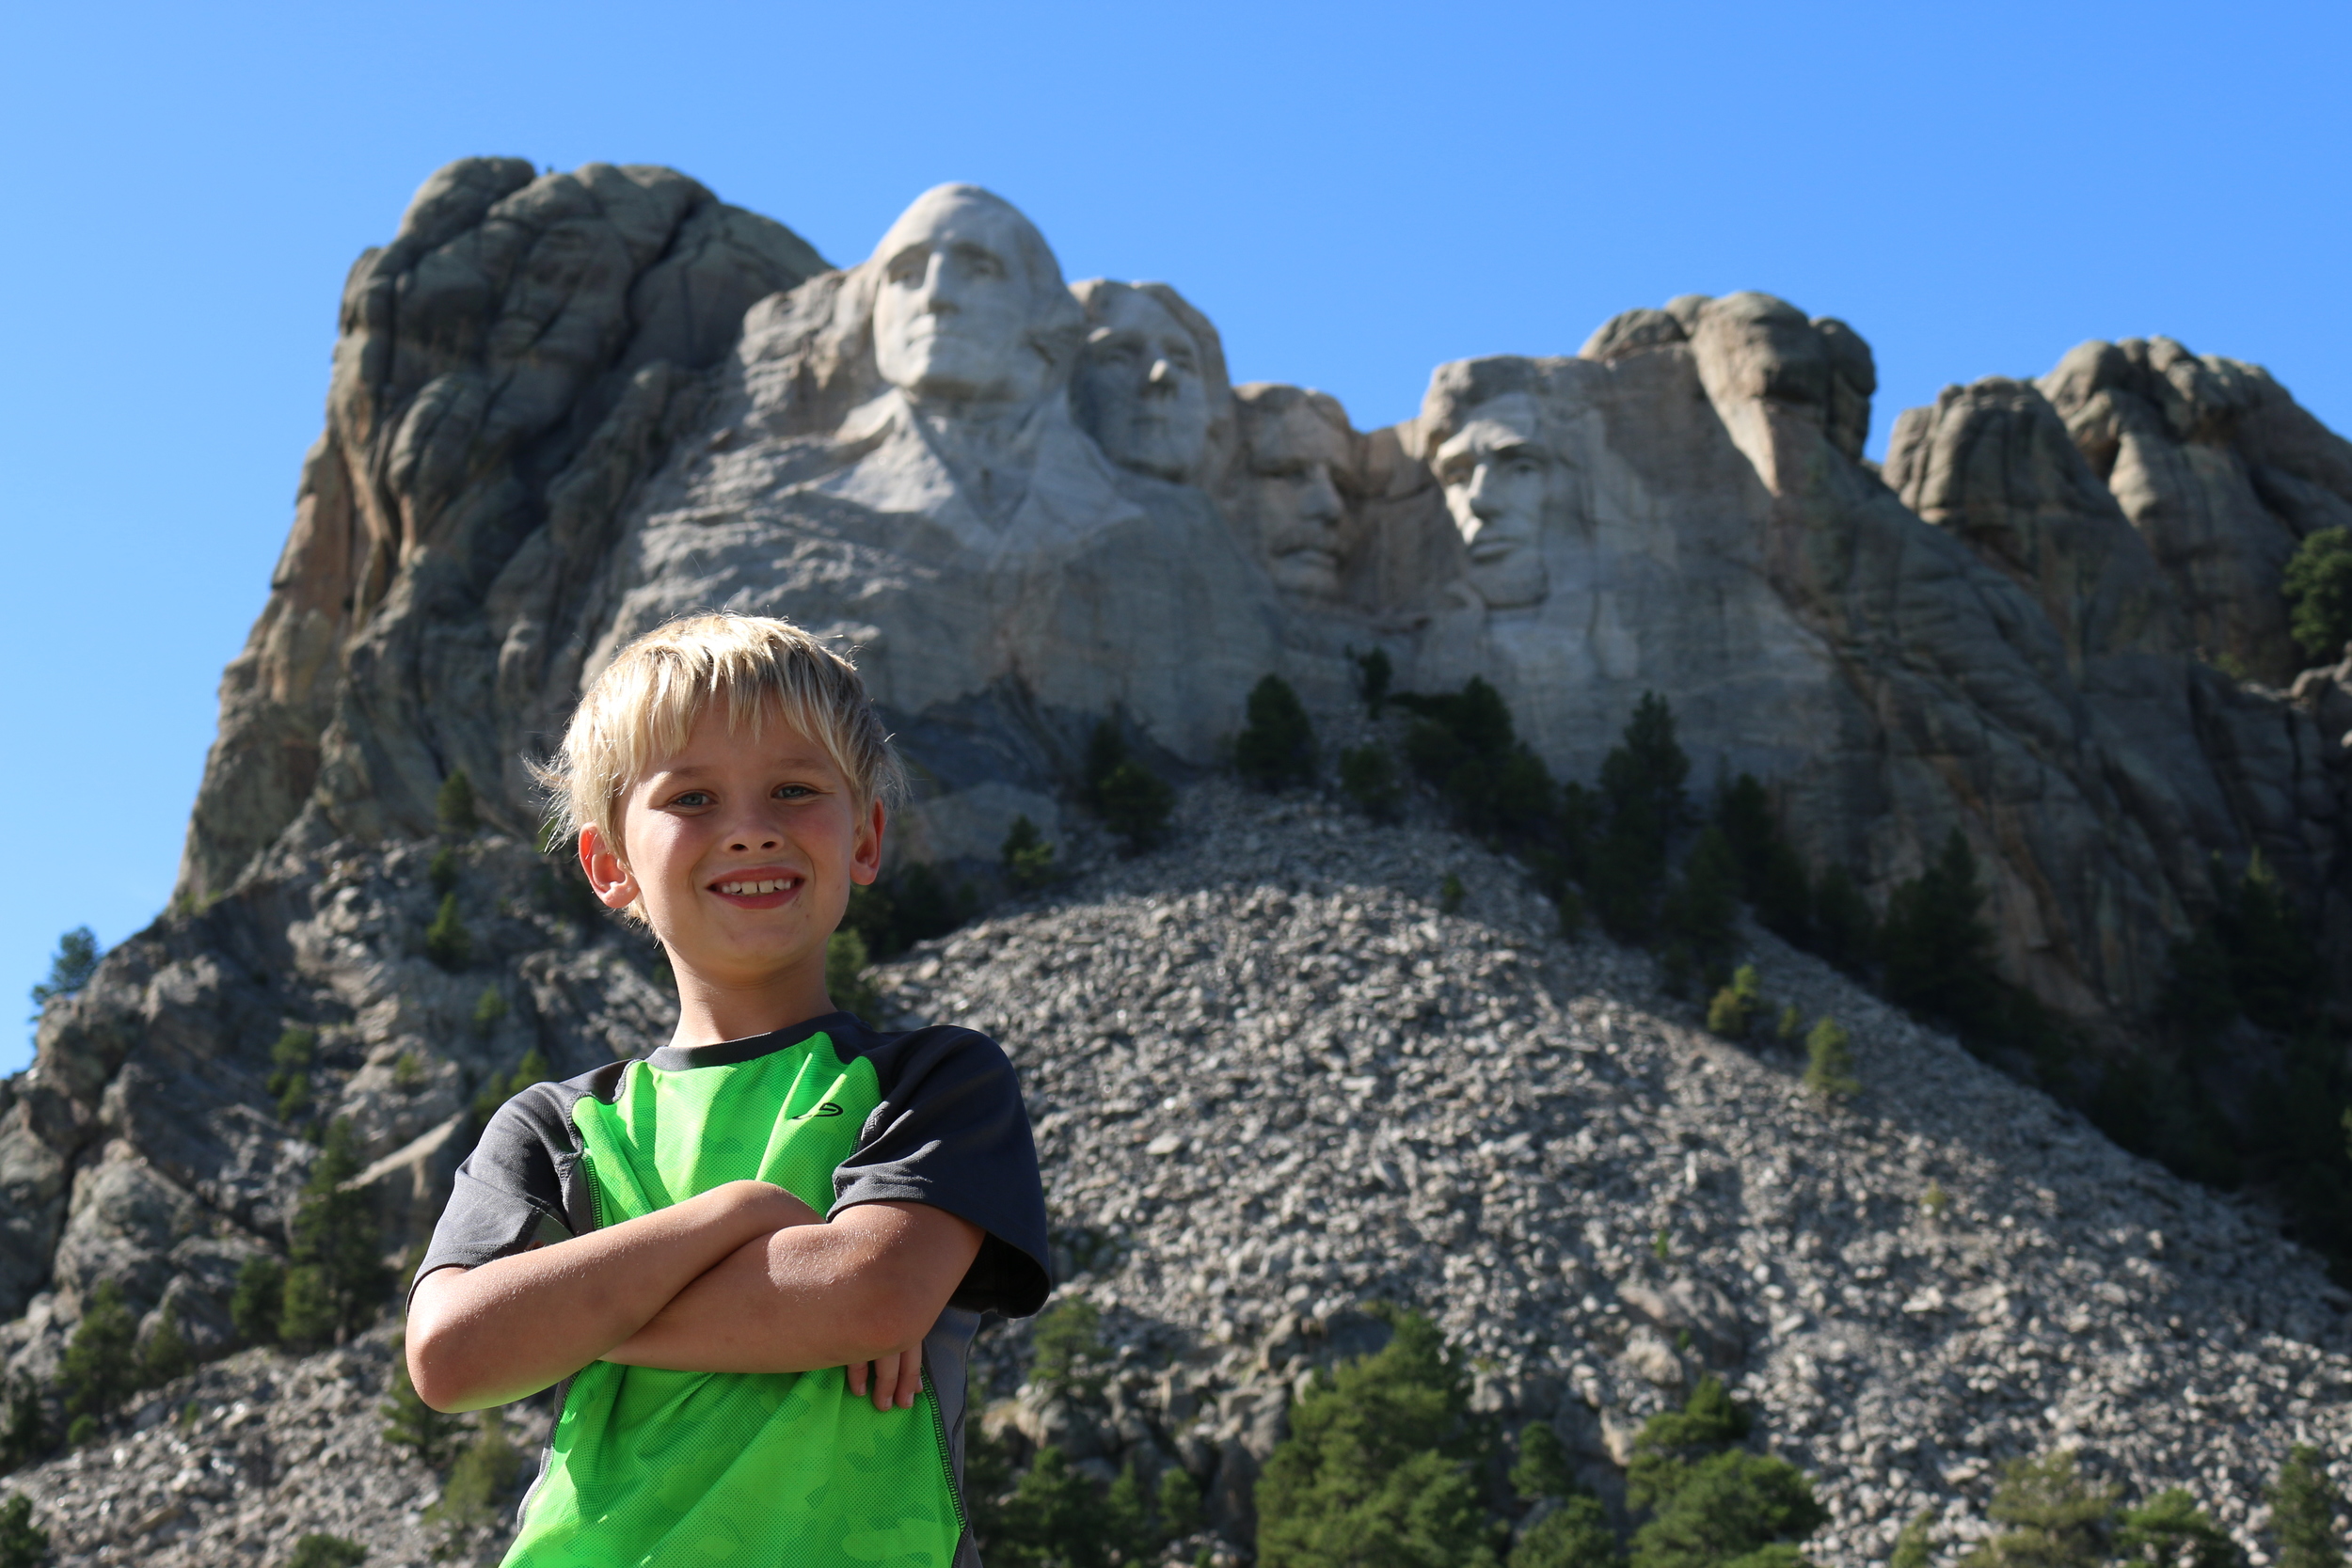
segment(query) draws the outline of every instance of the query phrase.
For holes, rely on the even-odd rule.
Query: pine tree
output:
[[[1245,782],[1267,791],[1311,785],[1316,778],[1317,747],[1308,713],[1293,689],[1277,675],[1267,674],[1250,691],[1247,703],[1247,724],[1235,740],[1235,767]]]
[[[93,976],[103,955],[91,929],[85,925],[63,933],[47,978],[32,987],[30,994],[36,1012],[34,1022],[51,1000],[78,993]]]
[[[1549,1423],[1537,1422],[1527,1425],[1520,1433],[1517,1457],[1507,1477],[1514,1490],[1521,1498],[1532,1501],[1546,1497],[1566,1497],[1580,1490],[1569,1470],[1565,1449]]]
[[[453,973],[462,970],[471,962],[472,938],[461,916],[456,894],[453,892],[443,895],[434,921],[428,926],[425,935],[425,955],[437,966]]]
[[[2095,1568],[2104,1560],[2106,1537],[2117,1507],[2114,1489],[2090,1485],[2079,1476],[2072,1451],[2059,1451],[2040,1459],[2020,1459],[2008,1464],[1988,1510],[1992,1519],[2011,1528],[1973,1549],[1963,1560],[1963,1568]]]
[[[137,1322],[123,1301],[120,1290],[112,1279],[102,1279],[93,1290],[63,1359],[59,1379],[66,1391],[66,1416],[86,1433],[92,1432],[135,1387],[137,1364],[133,1354]]]
[[[2272,1510],[2271,1529],[2279,1546],[2274,1568],[2344,1568],[2345,1558],[2333,1520],[2345,1507],[2344,1499],[2329,1477],[2319,1450],[2300,1444],[2293,1448],[2266,1496]]]
[[[864,1017],[875,1016],[881,998],[866,975],[870,962],[866,942],[857,930],[846,928],[834,931],[828,940],[825,963],[825,984],[834,1008]]]
[[[496,1406],[481,1411],[476,1437],[456,1457],[439,1500],[428,1510],[426,1516],[461,1533],[489,1523],[500,1511],[499,1505],[513,1484],[520,1468],[520,1455],[505,1433],[502,1413]]]
[[[285,1272],[282,1264],[269,1254],[256,1254],[247,1258],[238,1273],[230,1306],[231,1323],[240,1337],[251,1344],[266,1344],[276,1342],[284,1308]]]
[[[1393,761],[1386,748],[1375,741],[1341,752],[1339,762],[1340,788],[1358,808],[1377,821],[1393,820],[1402,800],[1402,790]]]
[[[1759,923],[1795,946],[1809,947],[1813,945],[1812,890],[1804,863],[1781,832],[1763,786],[1753,775],[1744,772],[1719,792],[1716,817],[1738,864],[1741,896],[1751,905]]]
[[[195,1367],[194,1356],[177,1323],[175,1313],[167,1306],[140,1355],[138,1384],[146,1388],[159,1386],[185,1375]]]
[[[1172,1466],[1162,1473],[1156,1495],[1157,1509],[1166,1535],[1181,1540],[1197,1532],[1203,1527],[1202,1499],[1198,1484],[1188,1473],[1179,1467]]]
[[[46,1423],[39,1388],[29,1377],[18,1373],[6,1379],[5,1418],[0,1418],[0,1474],[11,1471],[29,1462],[45,1448]]]
[[[1500,1568],[1499,1538],[1486,1517],[1470,1467],[1492,1450],[1468,1412],[1469,1387],[1463,1369],[1444,1352],[1436,1325],[1417,1314],[1397,1314],[1391,1342],[1379,1352],[1346,1362],[1293,1404],[1290,1436],[1273,1450],[1258,1486],[1258,1560],[1263,1568],[1341,1568],[1367,1561],[1402,1568]]]
[[[1604,928],[1621,941],[1645,942],[1655,930],[1658,890],[1663,885],[1669,840],[1691,815],[1684,788],[1690,763],[1677,742],[1671,709],[1661,697],[1647,692],[1641,701],[1619,743],[1604,759],[1599,788],[1607,821],[1594,848],[1587,886]]]
[[[2141,1507],[2122,1513],[2115,1535],[2115,1555],[2127,1564],[2148,1564],[2154,1568],[2239,1568],[2244,1556],[2229,1534],[2202,1511],[2186,1489],[2175,1488],[2159,1493]]]
[[[1367,716],[1376,721],[1389,696],[1393,678],[1393,664],[1385,649],[1376,646],[1365,655],[1351,655],[1358,671],[1358,689],[1366,705]]]
[[[369,1555],[365,1547],[346,1538],[313,1531],[300,1537],[292,1555],[287,1560],[286,1568],[357,1568]]]
[[[19,1494],[0,1506],[0,1568],[37,1568],[49,1557],[49,1535],[31,1522],[31,1499]]]
[[[475,793],[466,771],[462,767],[453,770],[439,787],[436,801],[437,825],[442,833],[460,838],[469,837],[479,830],[480,824]]]
[[[1025,815],[1017,815],[1000,848],[1000,861],[1009,883],[1019,891],[1034,891],[1047,886],[1057,879],[1053,844],[1046,842],[1038,827]]]
[[[1888,1568],[1930,1568],[1932,1553],[1931,1528],[1935,1518],[1935,1510],[1927,1507],[1912,1517],[1899,1532],[1889,1560]]]
[[[1892,897],[1881,942],[1886,996],[1915,1013],[1947,1022],[1971,1038],[1983,1039],[1997,1028],[2002,1009],[2002,990],[1994,964],[1994,933],[1981,916],[1986,894],[1977,879],[1976,863],[1963,833],[1953,829],[1939,858],[1920,877],[1899,887]]]
[[[1601,1503],[1594,1497],[1581,1495],[1569,1497],[1526,1530],[1510,1553],[1507,1568],[1619,1568],[1624,1560]]]
[[[1709,1004],[1707,1022],[1708,1031],[1724,1038],[1738,1041],[1746,1039],[1754,1031],[1765,1007],[1757,972],[1752,964],[1740,966],[1734,974],[1731,983],[1719,990]]]
[[[1842,1100],[1858,1093],[1861,1086],[1848,1032],[1832,1018],[1822,1017],[1806,1036],[1808,1063],[1804,1077],[1805,1087],[1827,1099]]]
[[[389,1284],[380,1254],[380,1235],[371,1195],[342,1186],[363,1167],[348,1118],[338,1118],[327,1130],[324,1148],[305,1182],[289,1231],[292,1266],[287,1274],[280,1336],[296,1344],[317,1344],[343,1338],[371,1322]]]
[[[2282,573],[2281,589],[2293,606],[2289,630],[2313,662],[2326,663],[2343,657],[2346,642],[2352,641],[2352,528],[2339,526],[2316,531],[2302,540]]]
[[[460,1417],[437,1411],[421,1399],[410,1377],[403,1345],[396,1341],[393,1348],[393,1376],[389,1398],[377,1407],[385,1422],[381,1432],[386,1442],[408,1449],[421,1463],[438,1471],[456,1453],[465,1424]]]
[[[1111,1484],[1104,1501],[1103,1530],[1105,1542],[1120,1563],[1143,1563],[1161,1546],[1164,1538],[1154,1525],[1133,1459],[1128,1460]]]
[[[1685,864],[1680,881],[1672,896],[1668,923],[1669,933],[1688,946],[1702,969],[1717,974],[1732,952],[1737,917],[1738,866],[1726,839],[1720,828],[1710,823],[1702,832]]]
[[[2251,856],[2221,929],[2228,956],[2232,991],[2249,1020],[2264,1027],[2283,1032],[2292,1029],[2314,1006],[2318,971],[2316,958],[2282,884],[2258,848]]]
[[[1880,943],[1876,922],[1867,901],[1849,872],[1841,865],[1833,865],[1820,879],[1814,892],[1812,925],[1815,949],[1823,958],[1851,975],[1862,976],[1875,959]]]
[[[1100,1309],[1082,1296],[1067,1296],[1040,1315],[1032,1334],[1033,1357],[1029,1376],[1037,1386],[1065,1395],[1096,1393],[1100,1390],[1106,1353],[1100,1328]]]

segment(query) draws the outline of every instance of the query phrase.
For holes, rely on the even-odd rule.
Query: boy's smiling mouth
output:
[[[766,909],[778,907],[789,900],[806,881],[804,874],[774,868],[761,868],[748,873],[731,874],[708,884],[711,891],[737,908]]]

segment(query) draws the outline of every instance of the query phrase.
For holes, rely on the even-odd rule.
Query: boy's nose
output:
[[[733,851],[747,851],[755,847],[761,849],[774,849],[781,847],[781,838],[771,836],[755,838],[749,834],[736,838],[729,846]]]

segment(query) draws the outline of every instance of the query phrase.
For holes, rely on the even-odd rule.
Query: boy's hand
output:
[[[847,1368],[850,1391],[853,1397],[866,1397],[870,1380],[873,1405],[878,1412],[912,1408],[922,1385],[920,1342],[912,1347],[884,1354],[869,1362],[854,1362]]]

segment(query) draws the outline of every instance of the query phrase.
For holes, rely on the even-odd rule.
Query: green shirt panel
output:
[[[799,1373],[699,1373],[596,1362],[574,1379],[550,1442],[550,1461],[506,1561],[510,1568],[632,1568],[661,1563],[850,1566],[886,1562],[948,1567],[962,1528],[941,1418],[928,1385],[913,1409],[881,1412],[850,1394],[839,1368]],[[572,1108],[602,1226],[639,1217],[733,1180],[756,1179],[785,1187],[821,1213],[831,1207],[834,1172],[855,1150],[864,1123],[882,1100],[874,1068],[862,1056],[844,1064],[824,1033],[739,1064],[664,1072],[642,1061],[628,1065],[612,1103],[583,1096]]]

